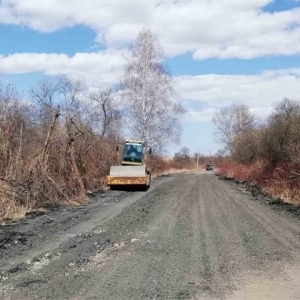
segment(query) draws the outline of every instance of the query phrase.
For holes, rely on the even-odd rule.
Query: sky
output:
[[[183,125],[182,143],[170,149],[170,153],[178,151],[183,146],[190,148],[191,153],[198,152],[205,154],[214,153],[222,147],[214,137],[215,128],[212,119],[215,113],[226,106],[240,103],[248,106],[258,119],[265,120],[273,107],[285,97],[298,100],[300,95],[300,0],[108,0],[0,0],[0,79],[15,85],[24,97],[28,97],[28,89],[44,76],[69,75],[82,78],[91,86],[108,86],[116,84],[122,74],[125,62],[124,57],[129,45],[133,42],[140,30],[147,28],[155,34],[165,54],[165,61],[174,79],[174,87],[187,113]]]

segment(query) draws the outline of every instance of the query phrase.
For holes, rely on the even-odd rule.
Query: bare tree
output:
[[[41,158],[44,169],[44,172],[46,172],[48,167],[48,157],[51,145],[53,140],[53,136],[55,132],[60,114],[59,95],[60,81],[56,78],[52,79],[45,77],[36,84],[36,86],[30,88],[29,92],[33,100],[34,104],[34,111],[35,111],[33,119],[34,123],[41,126],[42,132],[41,138],[44,139],[44,146],[42,152]]]
[[[45,77],[38,82],[35,86],[30,88],[29,92],[34,103],[35,113],[35,119],[36,123],[40,124],[47,130],[49,123],[52,123],[53,110],[57,110],[58,106],[58,100],[60,84],[60,80],[57,78],[52,79]]]
[[[235,135],[232,145],[232,157],[237,163],[247,164],[255,162],[261,155],[262,151],[261,152],[262,147],[261,146],[263,142],[262,135],[262,129],[254,129],[250,130],[243,131]]]
[[[128,120],[129,129],[133,137],[144,140],[148,146],[154,147],[159,150],[165,149],[170,143],[174,143],[179,140],[181,132],[181,119],[184,113],[183,107],[176,101],[176,97],[172,85],[172,78],[162,63],[163,55],[159,45],[157,41],[149,30],[142,30],[132,46],[129,58],[128,58],[122,83],[125,98],[128,105],[125,110]]]
[[[27,124],[27,105],[21,101],[16,89],[11,85],[0,81],[0,176],[9,179],[16,176],[19,168],[17,162],[21,164],[20,158],[23,145],[24,132]]]
[[[92,105],[93,111],[91,115],[94,129],[100,134],[101,141],[109,131],[113,130],[116,120],[119,116],[114,99],[113,92],[111,88],[105,89],[100,88],[95,92],[91,93],[89,97],[92,101]]]
[[[300,147],[300,106],[299,101],[296,101],[288,99],[283,99],[278,105],[268,120],[266,128],[264,132],[264,153],[266,158],[275,165],[279,162],[288,162],[292,160],[297,161],[296,157],[298,156],[297,151]]]
[[[179,153],[180,153],[180,156],[184,158],[189,158],[190,156],[190,149],[186,147],[182,147]]]
[[[232,105],[222,109],[214,115],[213,121],[217,129],[216,135],[219,141],[225,145],[225,150],[232,152],[233,148],[233,143],[236,135],[245,132],[254,128],[255,122],[254,117],[251,113],[248,107],[244,105]]]
[[[79,169],[77,162],[75,148],[75,142],[78,138],[84,134],[82,119],[82,115],[85,107],[83,99],[83,95],[85,88],[85,84],[82,80],[65,77],[61,77],[60,82],[61,99],[62,113],[64,117],[64,124],[67,136],[66,149],[66,160],[69,161],[71,179],[75,184],[78,190],[83,192],[85,188]]]

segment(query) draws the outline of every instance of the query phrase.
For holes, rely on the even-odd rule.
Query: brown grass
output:
[[[289,203],[300,205],[300,178],[297,166],[289,164],[282,164],[276,167],[272,167],[264,160],[257,160],[254,164],[242,165],[230,160],[229,160],[219,165],[218,173],[226,175],[239,181],[246,181],[260,187],[265,194],[274,197],[278,197]]]
[[[18,194],[14,187],[10,185],[6,182],[2,180],[0,180],[0,221],[7,219],[20,219],[24,217],[27,211],[31,209],[30,205],[29,203],[22,205],[21,206],[19,196]]]

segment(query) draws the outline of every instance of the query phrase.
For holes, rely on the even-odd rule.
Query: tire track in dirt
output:
[[[28,286],[24,285],[26,273],[21,273],[7,283],[13,290],[6,293],[8,299],[12,294],[17,299],[129,299],[192,299],[209,300],[213,299],[236,300],[241,294],[246,299],[256,287],[260,288],[255,293],[257,299],[276,299],[273,290],[280,295],[300,299],[300,288],[294,283],[300,280],[299,240],[300,232],[300,221],[278,212],[251,199],[248,195],[244,194],[229,183],[221,181],[211,174],[200,173],[175,176],[173,180],[158,187],[130,206],[124,209],[122,213],[99,228],[99,233],[92,234],[84,240],[85,247],[81,244],[74,250],[69,250],[55,261],[37,271],[36,276],[26,280],[36,280]],[[67,256],[77,255],[86,249],[88,259],[86,264],[67,266],[64,262]],[[111,241],[98,251],[92,251],[92,243],[101,239]],[[293,264],[294,273],[288,272]],[[59,266],[64,266],[65,270],[59,270]],[[272,298],[263,298],[269,294]]]
[[[154,206],[152,210],[156,212],[155,217],[147,226],[152,229],[145,234],[136,235],[137,242],[132,244],[129,248],[120,254],[119,260],[113,262],[105,276],[101,276],[101,290],[106,299],[111,299],[109,293],[114,285],[116,289],[121,290],[126,294],[128,299],[153,299],[153,297],[159,297],[169,295],[170,299],[176,299],[177,296],[185,293],[185,289],[180,289],[174,294],[169,281],[167,285],[161,285],[161,277],[169,278],[177,284],[178,281],[183,280],[182,274],[175,271],[178,267],[173,268],[174,264],[174,260],[178,261],[178,253],[182,253],[182,249],[174,251],[173,243],[177,243],[178,237],[178,225],[182,229],[184,225],[179,222],[184,216],[184,209],[188,196],[196,184],[195,179],[185,183],[186,190],[182,191],[182,187],[178,184],[181,180],[179,179],[173,187],[176,197],[172,194],[160,199],[163,202],[155,202],[160,206],[158,211]],[[140,287],[136,289],[132,285],[125,287],[120,279],[125,274],[136,274],[140,275],[134,280],[135,286]],[[180,237],[184,238],[190,234],[190,228],[186,228],[184,232],[180,231]],[[188,272],[190,262],[187,263],[183,262],[180,264],[186,266]],[[123,296],[117,294],[113,295],[118,299]],[[100,268],[98,272],[103,274],[104,269]],[[184,251],[188,251],[189,247],[187,244]],[[130,256],[127,251],[130,251]],[[134,269],[134,272],[129,272]]]

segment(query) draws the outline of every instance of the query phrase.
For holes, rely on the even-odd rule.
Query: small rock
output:
[[[139,240],[137,239],[131,239],[131,243],[137,242]]]
[[[34,257],[32,261],[35,262],[40,262],[41,260],[41,258],[39,257],[35,257],[35,259]]]
[[[15,273],[21,270],[22,269],[20,265],[16,265],[12,266],[9,270],[10,273]]]
[[[277,205],[282,203],[282,200],[279,198],[275,199],[273,199],[270,201],[269,202],[270,205],[276,205],[277,203]]]

